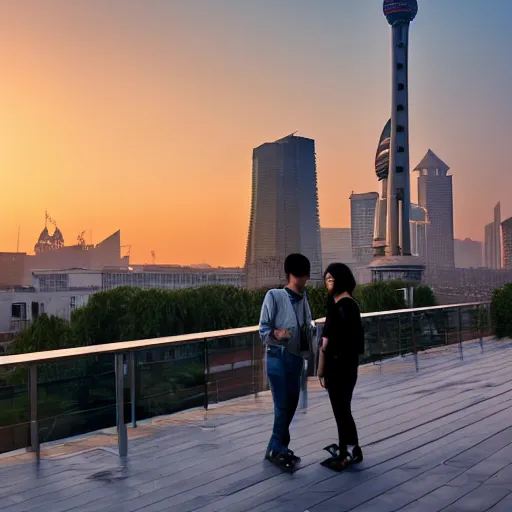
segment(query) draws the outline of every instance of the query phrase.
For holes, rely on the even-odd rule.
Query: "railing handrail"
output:
[[[174,344],[206,340],[255,333],[260,329],[257,325],[239,328],[188,334],[141,340],[113,342],[106,344],[83,346],[79,347],[6,356],[0,356],[0,366],[25,365],[50,362],[59,360],[110,353],[115,354],[130,352],[142,349],[157,348]],[[364,318],[422,312],[433,310],[452,309],[483,305],[489,302],[474,302],[472,303],[452,304],[446,305],[365,313],[360,316]],[[317,326],[325,323],[325,317],[314,321]]]

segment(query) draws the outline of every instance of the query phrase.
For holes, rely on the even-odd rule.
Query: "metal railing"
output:
[[[69,437],[117,425],[119,455],[126,456],[128,452],[127,422],[137,427],[137,421],[199,406],[208,409],[209,404],[240,396],[258,393],[267,388],[265,372],[264,353],[256,326],[243,328],[50,351],[0,357],[0,452],[26,447],[40,457],[40,443]],[[417,371],[421,369],[420,354],[428,349],[459,345],[458,357],[464,359],[464,341],[478,339],[484,351],[484,338],[492,334],[489,303],[472,303],[362,314],[366,351],[361,363],[375,363],[395,357],[411,356]],[[307,376],[316,374],[318,347],[325,318],[315,322],[317,332],[312,355],[305,363],[303,375],[301,407],[307,408]]]

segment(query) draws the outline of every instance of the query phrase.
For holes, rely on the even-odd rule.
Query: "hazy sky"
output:
[[[243,264],[250,203],[252,148],[294,132],[316,139],[321,224],[326,227],[349,226],[349,193],[378,190],[373,167],[377,140],[390,114],[390,29],[382,13],[380,0],[6,0],[0,2],[0,163],[2,198],[0,202],[0,250],[16,250],[18,224],[21,228],[20,250],[31,251],[43,226],[45,207],[57,221],[69,245],[82,230],[92,230],[94,243],[121,227],[123,244],[132,244],[132,262],[151,262],[150,250],[155,250],[158,263]],[[455,236],[482,239],[484,224],[492,219],[492,207],[501,198],[503,217],[512,215],[512,99],[512,30],[512,0],[419,0],[419,13],[411,28],[410,57],[411,167],[415,166],[429,148],[450,165],[454,176]],[[416,198],[416,177],[412,175],[412,197]]]

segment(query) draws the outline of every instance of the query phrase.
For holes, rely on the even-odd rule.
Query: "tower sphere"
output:
[[[402,23],[409,23],[416,17],[418,10],[418,5],[417,0],[384,0],[383,5],[383,11],[390,25],[396,25]]]

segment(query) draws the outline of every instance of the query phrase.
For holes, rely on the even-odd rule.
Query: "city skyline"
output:
[[[273,6],[271,18],[264,4],[220,0],[213,9],[206,1],[154,2],[150,8],[129,0],[80,4],[56,1],[51,5],[27,1],[0,6],[1,31],[0,62],[2,66],[0,138],[5,195],[0,208],[0,251],[15,251],[21,226],[20,250],[30,252],[42,228],[44,208],[51,210],[68,241],[84,230],[98,242],[115,225],[123,231],[123,245],[131,245],[134,262],[150,261],[153,249],[159,262],[243,265],[250,203],[251,149],[262,140],[271,140],[291,131],[314,138],[317,144],[320,214],[321,227],[350,226],[348,195],[375,189],[373,170],[374,146],[389,111],[389,46],[383,44],[389,29],[382,22],[381,1],[312,2],[285,0]],[[506,171],[511,165],[508,144],[511,110],[508,93],[512,84],[512,71],[505,65],[512,35],[507,31],[512,5],[506,1],[466,2],[464,9],[440,0],[420,2],[421,15],[415,22],[409,78],[411,83],[411,162],[417,162],[431,146],[454,168],[455,237],[481,240],[484,227],[481,212],[489,210],[512,180]],[[483,134],[473,126],[482,118],[491,119],[492,129]],[[512,204],[502,203],[504,218],[512,215]],[[381,87],[371,78],[380,75]]]

